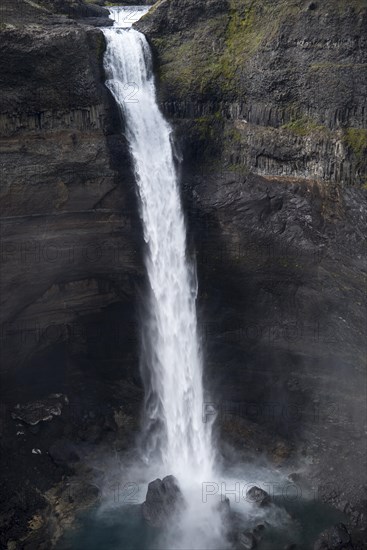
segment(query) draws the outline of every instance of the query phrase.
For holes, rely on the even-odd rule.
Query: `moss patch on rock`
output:
[[[345,130],[344,142],[351,150],[355,156],[361,162],[363,158],[367,153],[367,129],[349,128]]]
[[[224,32],[227,22],[227,16],[220,15],[210,20],[198,22],[195,28],[185,32],[184,36],[179,35],[165,36],[151,40],[154,46],[159,53],[160,61],[159,75],[162,84],[167,88],[167,92],[175,95],[179,92],[180,97],[187,97],[192,93],[211,94],[220,85],[221,73],[220,59],[224,40]]]
[[[291,131],[294,134],[303,137],[315,133],[322,133],[326,135],[330,133],[329,129],[322,125],[321,125],[307,117],[300,117],[302,118],[295,119],[286,124],[281,127],[282,129]]]
[[[191,26],[178,33],[166,34],[151,37],[151,41],[159,56],[159,74],[162,84],[166,89],[167,94],[173,94],[182,98],[192,93],[222,97],[226,95],[237,95],[242,85],[241,80],[242,68],[263,44],[273,38],[282,20],[299,9],[297,0],[276,2],[249,0],[231,0],[228,5],[228,9],[208,19],[198,20]],[[152,11],[158,9],[159,3]]]

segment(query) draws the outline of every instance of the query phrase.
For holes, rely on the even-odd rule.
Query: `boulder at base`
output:
[[[168,520],[184,505],[184,499],[177,480],[174,476],[170,475],[165,477],[163,480],[157,479],[149,483],[146,499],[142,506],[142,511],[144,519],[153,527],[161,527],[167,524]]]
[[[258,487],[255,486],[253,487],[247,491],[246,496],[246,500],[254,504],[259,507],[262,507],[267,505],[270,504],[270,497],[268,493],[262,489]]]

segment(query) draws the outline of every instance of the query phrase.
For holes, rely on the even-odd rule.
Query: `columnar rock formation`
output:
[[[0,37],[2,49],[1,68],[2,82],[0,127],[1,131],[2,281],[3,369],[21,369],[24,360],[50,346],[50,340],[57,336],[58,344],[65,342],[70,334],[69,324],[82,324],[82,316],[99,314],[103,308],[115,303],[130,302],[134,293],[134,279],[142,272],[137,245],[140,230],[134,225],[136,218],[135,198],[129,157],[124,141],[119,132],[120,121],[112,100],[104,86],[102,59],[105,45],[102,31],[87,25],[77,24],[75,20],[26,3],[19,3],[20,13],[14,6],[3,12],[4,21]],[[51,324],[55,329],[53,337],[46,330]],[[103,21],[108,21],[106,11]]]

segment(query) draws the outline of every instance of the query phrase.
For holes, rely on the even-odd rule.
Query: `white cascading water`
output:
[[[125,131],[133,161],[140,201],[140,210],[146,244],[146,266],[149,284],[146,313],[142,333],[142,371],[145,388],[145,412],[143,430],[147,437],[145,446],[146,472],[141,472],[139,464],[133,478],[146,481],[172,474],[176,475],[187,504],[178,517],[172,518],[162,535],[158,548],[162,550],[222,550],[231,546],[226,537],[226,521],[218,505],[228,491],[231,495],[239,477],[224,476],[214,469],[211,422],[205,422],[201,351],[199,343],[196,312],[197,283],[194,270],[186,256],[186,232],[171,141],[171,129],[160,112],[157,104],[150,48],[143,34],[130,27],[149,9],[144,7],[114,7],[109,10],[115,22],[112,28],[103,28],[107,43],[104,61],[108,85],[123,116]],[[251,518],[250,505],[236,496],[231,501],[235,506],[240,502],[237,512],[245,512]],[[204,494],[203,485],[216,489],[208,499]],[[218,475],[223,481],[213,482]]]
[[[172,474],[177,477],[183,490],[196,484],[200,490],[200,483],[213,479],[213,453],[210,422],[203,422],[203,403],[202,361],[198,336],[196,310],[196,278],[186,256],[186,232],[171,141],[171,128],[162,115],[157,104],[150,49],[144,35],[127,26],[123,8],[112,8],[110,12],[115,22],[114,27],[102,29],[108,42],[104,60],[108,86],[121,110],[125,123],[125,132],[130,146],[139,193],[141,215],[147,247],[145,262],[149,280],[148,319],[143,331],[143,361],[150,374],[146,383],[145,430],[150,433],[150,449],[159,453],[165,475]]]

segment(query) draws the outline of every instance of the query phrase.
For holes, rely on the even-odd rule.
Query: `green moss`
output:
[[[293,16],[293,14],[299,12],[299,2],[296,0],[279,0],[275,2],[271,0],[230,0],[229,21],[226,30],[226,47],[222,57],[220,60],[222,72],[228,83],[233,89],[237,89],[240,83],[242,68],[247,61],[259,50],[262,45],[273,39],[279,29],[282,21]]]
[[[255,55],[257,51],[276,37],[283,22],[291,25],[293,20],[298,21],[300,13],[307,12],[307,0],[228,0],[228,9],[220,14],[203,19],[199,16],[192,24],[183,29],[178,33],[164,34],[158,38],[152,37],[152,41],[158,52],[161,78],[165,95],[183,98],[192,93],[210,94],[212,98],[224,99],[246,95],[246,84],[244,80],[246,65]],[[322,0],[315,11],[309,11],[310,15],[314,14],[340,12],[342,7],[345,12],[345,0]],[[321,63],[311,65],[309,70],[338,69],[364,70],[365,64],[355,65],[343,64]],[[366,4],[366,0],[350,0],[347,4],[356,9]],[[169,2],[164,0],[151,7],[150,14],[154,13],[161,4]],[[144,17],[150,18],[149,14]]]
[[[232,163],[226,166],[226,171],[230,172],[239,176],[248,176],[250,172],[250,168],[245,164],[234,164]]]
[[[349,128],[345,130],[344,138],[344,142],[351,150],[357,159],[361,161],[363,157],[367,152],[367,130],[365,129]]]
[[[166,88],[168,93],[172,92],[186,98],[191,92],[212,93],[219,84],[220,76],[220,66],[218,62],[221,52],[215,43],[213,47],[212,36],[219,37],[226,25],[226,18],[220,15],[207,21],[198,21],[194,29],[189,29],[184,36],[171,35],[152,39],[153,44],[160,54],[160,66],[159,75],[161,82]]]
[[[245,103],[251,75],[256,75],[256,69],[251,65],[259,63],[259,69],[272,71],[269,44],[283,34],[287,36],[287,29],[283,33],[282,26],[298,25],[301,17],[308,17],[307,2],[302,0],[228,0],[228,9],[222,13],[204,19],[200,15],[189,24],[183,24],[179,32],[162,32],[159,37],[153,34],[151,38],[158,60],[160,83],[159,89],[162,98],[189,102],[192,95],[196,102],[201,93],[203,101],[210,99],[210,104],[219,105],[239,100]],[[219,158],[221,166],[248,156],[248,143],[251,139],[251,126],[240,131],[212,115],[196,118],[194,126],[188,126],[194,141],[199,143],[200,157],[205,163],[208,159]],[[256,137],[264,133],[264,140],[276,140],[281,132],[284,139],[291,134],[305,138],[309,136],[335,141],[340,140],[343,134],[341,130],[332,131],[317,121],[303,115],[303,109],[291,87],[290,93],[281,95],[278,102],[277,96],[270,91],[269,103],[277,102],[289,122],[280,128],[262,129],[255,127]],[[366,64],[336,63],[326,62],[309,65],[310,78],[315,79],[325,69],[333,82],[338,82],[340,71],[346,72],[365,69]],[[365,182],[365,171],[362,159],[366,141],[365,135],[351,129],[345,132],[345,142],[359,159],[358,181]],[[309,12],[309,16],[327,13],[336,13],[345,0],[325,0],[318,3],[318,9]],[[285,65],[284,72],[293,71],[292,66]],[[274,63],[274,72],[279,69],[277,57]],[[359,6],[359,0],[350,0],[353,6]],[[231,165],[230,171],[237,170],[236,166]],[[283,84],[280,79],[280,91]],[[170,0],[162,0],[168,4]],[[269,67],[266,61],[269,57]]]
[[[231,0],[228,12],[203,20],[198,20],[193,27],[184,30],[179,35],[175,34],[152,39],[153,45],[159,53],[161,83],[165,84],[167,93],[174,92],[183,97],[191,92],[212,95],[212,97],[237,94],[243,85],[241,79],[243,68],[247,62],[262,45],[276,34],[282,19],[292,14],[298,0],[281,0],[275,2],[268,0]]]
[[[223,120],[221,114],[218,112],[213,115],[204,116],[194,119],[195,126],[198,134],[199,139],[204,141],[209,140],[215,140],[221,135],[221,131],[223,126]]]
[[[241,64],[253,53],[257,50],[265,36],[266,30],[266,26],[258,28],[256,20],[256,12],[253,2],[246,6],[241,7],[237,0],[232,0],[231,5],[229,21],[226,32],[226,49],[224,54],[221,59],[221,66],[224,77],[229,80],[234,79]]]
[[[225,133],[226,142],[227,141],[231,142],[229,143],[241,144],[242,142],[242,135],[240,131],[236,128],[232,126],[233,127],[226,128]]]
[[[329,131],[325,126],[318,124],[307,117],[300,117],[302,118],[295,119],[286,124],[281,127],[281,129],[290,131],[295,134],[301,137],[307,136],[307,135],[315,133],[328,133]]]
[[[99,60],[103,60],[103,56],[105,52],[106,48],[106,43],[105,38],[102,32],[98,35],[97,40],[97,55]]]

